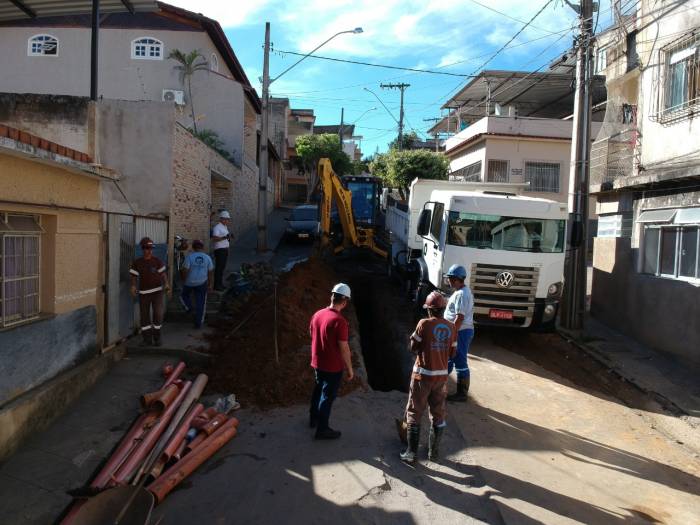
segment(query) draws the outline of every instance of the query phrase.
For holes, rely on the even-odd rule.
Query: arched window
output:
[[[133,41],[132,40],[131,51],[131,58],[134,59],[159,60],[163,60],[163,43],[155,38],[149,37],[142,37]]]
[[[217,55],[214,53],[211,54],[210,66],[210,70],[216,72],[220,71],[219,70],[219,63]]]
[[[28,41],[28,55],[33,56],[58,56],[58,47],[59,43],[57,38],[53,36],[45,34],[32,36]]]

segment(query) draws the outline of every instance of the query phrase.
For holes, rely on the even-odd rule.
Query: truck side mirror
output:
[[[427,236],[430,230],[431,216],[431,209],[423,209],[420,214],[418,223],[417,228],[417,234],[421,236]]]

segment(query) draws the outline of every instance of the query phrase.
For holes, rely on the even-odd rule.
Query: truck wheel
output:
[[[418,286],[416,293],[415,305],[416,313],[421,317],[423,317],[425,313],[423,306],[427,297],[433,289],[432,285],[424,282],[421,282]]]

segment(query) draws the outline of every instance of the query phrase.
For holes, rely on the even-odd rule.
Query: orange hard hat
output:
[[[432,291],[427,297],[423,308],[439,309],[443,309],[446,305],[446,301],[443,295],[436,291]]]

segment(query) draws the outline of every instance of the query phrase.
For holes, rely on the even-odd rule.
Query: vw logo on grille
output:
[[[512,285],[514,280],[514,274],[508,271],[503,271],[496,275],[495,281],[498,286],[502,288],[508,288]]]

